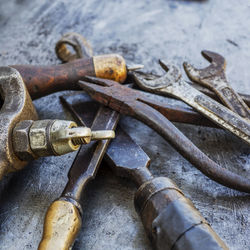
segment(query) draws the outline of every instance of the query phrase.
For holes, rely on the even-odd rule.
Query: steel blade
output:
[[[84,188],[89,181],[94,178],[98,170],[100,164],[107,148],[109,140],[101,140],[103,141],[94,142],[94,141],[86,145],[81,146],[81,147],[69,171],[68,176],[69,180],[61,196],[73,198],[75,200],[79,201],[81,197],[82,192]],[[91,127],[92,130],[113,130],[115,129],[119,119],[119,114],[111,109],[101,106],[98,111]],[[86,113],[89,117],[93,117],[93,112],[92,108],[88,108],[90,109],[86,109]],[[86,124],[91,123],[90,119],[87,121],[86,119]]]
[[[124,177],[131,177],[131,173],[138,169],[147,168],[150,162],[150,159],[140,146],[135,143],[132,139],[122,128],[118,126],[115,139],[112,140],[109,145],[105,155],[105,159],[108,163],[108,164],[116,174],[116,175]],[[91,108],[85,109],[86,105],[92,106],[96,105],[96,102],[92,101],[90,97],[85,94],[81,93],[80,95],[68,96],[63,96],[64,103],[67,107],[76,121],[80,125],[82,125],[82,120],[87,124],[91,123],[92,113]]]

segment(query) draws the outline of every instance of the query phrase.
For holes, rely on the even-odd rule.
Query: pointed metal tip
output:
[[[133,71],[138,70],[144,68],[144,65],[140,64],[134,64],[132,65],[127,65],[127,70],[129,71]]]
[[[115,132],[112,130],[99,130],[97,131],[92,131],[91,141],[92,140],[100,140],[111,139],[115,138]]]

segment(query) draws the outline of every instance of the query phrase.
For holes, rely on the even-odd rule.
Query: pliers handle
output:
[[[250,193],[250,183],[249,179],[240,176],[220,166],[212,160],[198,148],[178,129],[165,117],[152,106],[149,104],[153,101],[142,93],[138,91],[119,84],[118,82],[92,77],[85,77],[83,81],[79,81],[78,85],[85,91],[95,100],[121,113],[122,114],[131,116],[143,122],[161,135],[165,139],[185,158],[204,174],[213,180],[223,185],[233,189],[245,192]]]

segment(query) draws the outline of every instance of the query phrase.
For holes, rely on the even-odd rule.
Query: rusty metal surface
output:
[[[176,249],[194,249],[229,249],[220,238],[213,230],[205,219],[196,209],[190,200],[186,198],[173,181],[165,177],[158,177],[144,183],[137,191],[135,195],[135,201],[136,209],[140,215],[144,226],[149,237],[153,243],[154,249],[165,250]]]
[[[188,63],[184,62],[183,66],[190,80],[194,81],[200,84],[213,90],[225,105],[230,109],[241,116],[245,118],[250,119],[250,110],[249,108],[238,93],[234,91],[234,90],[227,81],[225,76],[226,62],[225,58],[219,54],[214,52],[208,51],[202,51],[202,56],[210,62],[209,66],[203,69],[197,69]]]
[[[207,88],[197,84],[198,83],[193,82],[189,82],[189,84],[190,84],[203,93],[218,101],[220,101],[219,97],[212,91],[208,89]],[[237,93],[242,99],[249,108],[250,106],[250,95],[247,94]]]
[[[250,183],[249,179],[234,173],[219,165],[212,160],[196,146],[167,119],[159,112],[150,105],[150,100],[140,92],[122,85],[114,81],[92,77],[84,77],[85,81],[79,81],[78,83],[81,88],[91,96],[94,100],[119,112],[122,114],[131,116],[146,124],[153,129],[175,148],[180,154],[204,174],[211,179],[227,187],[244,192],[250,193]]]
[[[27,64],[48,65],[60,63],[55,56],[54,47],[56,42],[65,32],[74,31],[84,35],[91,42],[96,54],[113,53],[121,53],[129,64],[142,63],[155,74],[161,74],[156,60],[164,56],[181,66],[184,61],[189,61],[201,68],[208,64],[198,55],[203,48],[218,52],[227,58],[227,79],[239,93],[249,94],[249,85],[250,73],[249,69],[250,55],[245,52],[250,50],[249,15],[249,2],[244,0],[234,1],[207,0],[202,2],[161,0],[153,1],[82,1],[78,0],[68,1],[57,0],[53,1],[21,0],[0,1],[0,16],[1,42],[0,55],[1,65]],[[250,201],[248,195],[228,189],[209,180],[184,159],[160,136],[151,129],[139,122],[128,117],[122,117],[120,124],[147,153],[152,161],[149,169],[157,176],[168,176],[173,179],[231,249],[236,250],[247,249],[250,244],[249,211]],[[36,249],[41,238],[43,220],[48,207],[61,193],[67,181],[66,175],[76,153],[59,157],[50,157],[31,162],[26,169],[3,180],[0,184],[0,230],[1,249],[32,249]],[[103,164],[96,178],[87,190],[83,219],[87,230],[83,229],[73,249],[151,249],[142,225],[133,207],[133,195],[135,188],[131,182],[117,177]],[[243,144],[236,138],[220,129],[208,128],[184,124],[176,124],[188,137],[214,160],[231,170],[245,176],[250,171],[249,154],[249,147]],[[34,101],[40,119],[73,119],[62,106],[58,98],[59,93]],[[177,104],[182,107],[188,107],[175,100],[169,100],[169,104]],[[148,95],[161,102],[165,98]]]
[[[107,55],[100,55],[89,58],[77,59],[62,65],[12,65],[12,67],[18,70],[22,77],[30,94],[32,99],[36,99],[55,92],[66,90],[76,90],[78,89],[76,84],[78,80],[82,79],[83,76],[88,75],[95,76],[103,78],[115,80],[119,82],[123,82],[126,78],[127,74],[126,65],[125,61],[123,57],[117,54],[111,54]]]
[[[147,91],[158,94],[163,95],[167,95],[173,96],[183,101],[205,116],[212,121],[223,128],[231,132],[250,145],[250,122],[236,114],[229,109],[200,92],[185,82],[182,76],[179,68],[172,64],[167,63],[162,60],[159,60],[160,65],[164,69],[166,73],[154,79],[148,79],[147,75],[142,75],[138,73],[134,72],[134,76],[135,80],[139,87]]]
[[[173,181],[166,177],[155,178],[148,169],[150,159],[140,146],[135,143],[132,139],[125,131],[118,127],[116,130],[116,138],[112,140],[105,154],[105,159],[109,166],[116,175],[122,177],[126,177],[133,181],[138,188],[135,195],[134,202],[138,215],[141,217],[145,230],[155,249],[184,249],[183,246],[186,245],[186,249],[228,249],[225,244],[213,230],[208,223],[196,209],[190,200],[186,198],[182,191],[176,185]],[[90,102],[81,94],[83,100],[77,107],[78,112],[70,102],[74,96],[69,96],[69,103],[66,96],[63,100],[69,109],[76,116],[76,120],[82,127],[82,116],[85,122],[92,122],[85,118],[91,118],[91,109],[84,109],[84,104]]]
[[[18,71],[12,68],[8,67],[0,67],[0,93],[3,104],[0,111],[0,180],[5,175],[10,172],[16,171],[22,169],[26,164],[27,166],[27,161],[21,161],[15,153],[12,142],[12,132],[14,128],[18,122],[27,119],[37,119],[37,114],[34,106],[28,93],[24,83]]]
[[[103,140],[98,142],[92,142],[86,146],[81,147],[68,173],[68,181],[61,195],[58,199],[63,202],[71,203],[78,210],[82,216],[84,212],[82,209],[81,199],[83,198],[84,192],[88,183],[95,178],[97,172],[110,140]],[[44,225],[43,237],[39,245],[39,249],[44,250],[52,250],[57,244],[59,249],[67,249],[73,245],[81,227],[81,219],[72,212],[70,212],[70,209],[65,210],[63,206],[55,206],[56,201],[51,204],[51,205],[47,212]],[[91,130],[115,130],[116,127],[119,120],[119,113],[108,108],[101,106],[98,110],[92,125]],[[64,218],[65,223],[62,223],[62,218]],[[76,225],[71,225],[75,220]]]
[[[82,36],[79,34],[75,32],[70,32],[65,34],[64,34],[60,40],[56,43],[55,50],[57,56],[61,61],[65,62],[69,62],[69,61],[81,58],[86,58],[93,56],[93,51],[91,46],[87,40]],[[72,53],[68,46],[72,47],[75,53]]]

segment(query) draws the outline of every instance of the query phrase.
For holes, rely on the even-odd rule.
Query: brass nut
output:
[[[34,122],[30,129],[29,133],[30,147],[33,152],[37,157],[41,157],[53,155],[60,155],[68,153],[77,150],[79,147],[79,145],[74,145],[71,138],[74,134],[68,133],[68,129],[73,127],[77,127],[76,123],[72,121],[56,120],[39,120]],[[66,138],[60,138],[67,134],[69,136]]]
[[[68,153],[77,150],[80,146],[81,145],[74,144],[72,140],[77,134],[74,130],[70,130],[75,127],[77,131],[78,128],[76,123],[72,121],[58,120],[56,120],[52,125],[50,131],[50,140],[53,150],[56,155],[60,155]],[[81,130],[87,130],[86,135],[90,135],[91,137],[91,130],[88,128],[82,128],[81,127],[80,132],[82,132]],[[84,140],[84,137],[82,137],[82,140]]]
[[[30,146],[35,155],[42,157],[52,155],[54,155],[54,153],[49,140],[49,133],[50,133],[49,129],[51,125],[56,121],[54,120],[39,120],[34,122],[30,129],[29,134]]]
[[[25,120],[20,122],[16,125],[16,126],[13,131],[13,145],[14,151],[16,155],[20,160],[27,161],[32,160],[36,158],[34,154],[31,149],[29,141],[29,132],[31,125],[32,127],[33,121],[31,120]]]

